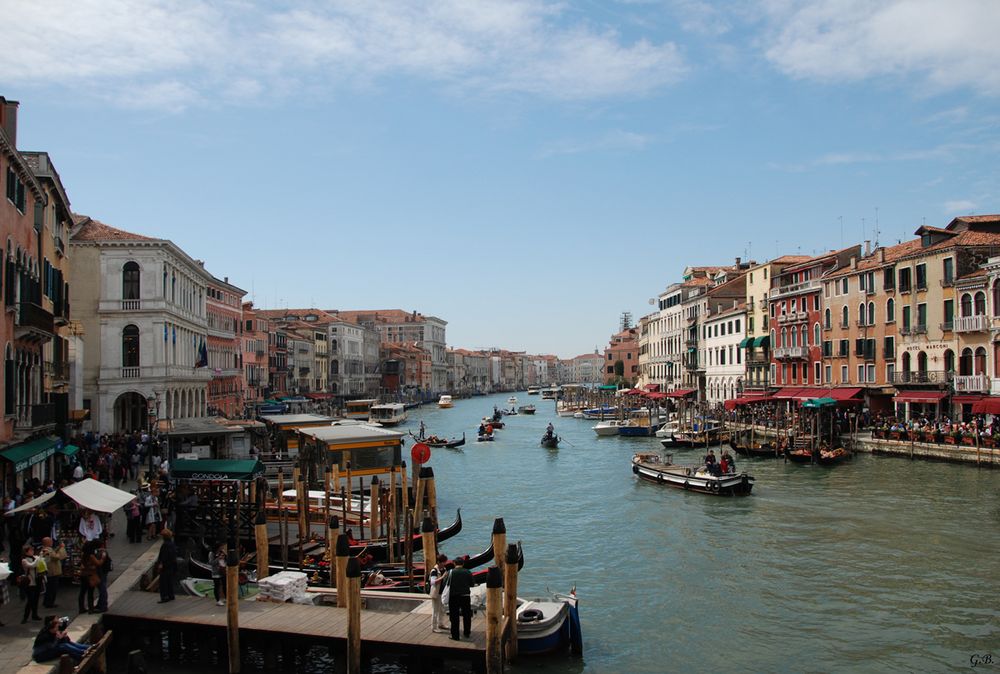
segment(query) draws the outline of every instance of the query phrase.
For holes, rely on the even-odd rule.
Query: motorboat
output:
[[[582,654],[582,632],[578,609],[578,601],[574,590],[567,595],[555,594],[550,598],[524,601],[519,598],[517,612],[518,653],[525,655],[537,655],[564,651],[568,649],[573,654]]]
[[[653,422],[650,410],[644,408],[631,412],[628,419],[618,427],[619,435],[627,437],[648,437],[653,436],[658,427],[658,422]]]
[[[663,424],[655,433],[655,437],[662,439],[665,438],[672,438],[674,433],[679,429],[679,423],[676,419],[672,419]]]
[[[592,430],[599,436],[613,436],[618,435],[620,426],[628,422],[616,420],[606,420],[608,421],[603,421],[592,427]]]
[[[540,390],[538,387],[528,387],[527,392],[528,395],[538,395]]]
[[[359,399],[357,400],[349,400],[344,403],[345,409],[344,414],[346,418],[366,421],[370,420],[370,408],[379,401],[375,399]]]
[[[507,400],[508,404],[513,405],[511,406],[516,406],[518,401],[516,397],[516,396],[511,395]]]
[[[370,406],[370,413],[369,422],[374,423],[378,423],[384,426],[394,426],[406,421],[408,414],[404,404],[400,403],[383,403]]]
[[[536,411],[535,405],[529,404],[530,405],[525,405],[518,407],[518,413],[521,414],[533,415]]]
[[[544,399],[549,399],[554,400],[558,398],[560,391],[559,387],[549,387],[541,390],[541,397]]]
[[[602,420],[607,417],[613,417],[617,416],[618,410],[617,406],[603,405],[596,408],[583,409],[583,418],[593,420]]]
[[[668,449],[678,447],[694,447],[706,445],[713,445],[728,441],[728,433],[723,434],[720,423],[711,419],[697,421],[689,427],[679,428],[673,432],[670,437],[664,437],[660,439],[661,445]]]
[[[636,453],[632,460],[632,470],[635,475],[645,480],[681,489],[715,495],[750,495],[755,480],[750,474],[733,472],[716,476],[707,470],[704,465],[692,467],[673,464],[671,455],[667,455],[666,461],[659,453]]]
[[[483,442],[494,441],[494,436],[491,432],[477,435],[477,442]]]
[[[451,395],[444,394],[446,395],[441,395],[438,401],[438,407],[443,409],[448,408],[452,408],[454,405],[454,403]]]

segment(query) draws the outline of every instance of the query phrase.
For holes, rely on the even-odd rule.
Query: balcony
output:
[[[975,315],[969,316],[956,317],[954,320],[955,324],[954,326],[955,332],[961,333],[978,332],[984,332],[989,330],[989,321],[987,315]]]
[[[769,357],[763,352],[755,352],[747,356],[746,361],[748,364],[761,365],[767,365],[770,361]]]
[[[16,409],[16,419],[15,424],[17,432],[37,432],[45,427],[54,425],[56,421],[55,416],[55,405],[51,403],[47,404],[19,405]]]
[[[698,342],[697,338],[687,338],[684,343],[686,348],[697,348]]]
[[[794,295],[820,289],[820,280],[812,279],[805,281],[772,288],[770,295],[772,300],[776,300],[788,296]]]
[[[121,311],[140,311],[142,307],[141,306],[141,300],[137,299],[125,299],[121,301]]]
[[[141,367],[123,367],[121,370],[121,378],[126,379],[135,379],[140,378],[141,372]]]
[[[913,372],[894,372],[892,375],[892,385],[908,385],[912,386],[923,385],[944,385],[950,383],[953,377],[953,373],[942,371],[917,371]]]
[[[945,278],[940,280],[941,287],[945,288],[950,287],[954,285],[954,278]]]
[[[54,380],[61,381],[68,381],[70,368],[68,363],[64,362],[45,362],[44,367],[45,373]]]
[[[809,348],[802,346],[777,347],[773,352],[774,358],[778,360],[797,359],[807,359],[809,356]]]
[[[954,321],[947,321],[949,322],[944,322],[940,324],[940,329],[944,332],[949,332],[953,331],[954,327]]]
[[[28,302],[21,302],[17,306],[14,335],[16,339],[44,342],[51,339],[55,331],[53,314],[36,304]]]
[[[958,375],[954,377],[953,386],[955,392],[967,392],[984,393],[990,391],[990,379],[987,375],[981,374],[975,375]]]

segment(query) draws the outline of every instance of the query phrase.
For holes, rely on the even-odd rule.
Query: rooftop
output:
[[[93,219],[88,216],[73,213],[74,226],[78,228],[70,240],[79,242],[104,241],[159,241],[160,239],[152,238],[118,229],[99,221]]]

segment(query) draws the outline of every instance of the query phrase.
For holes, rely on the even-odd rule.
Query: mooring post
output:
[[[255,523],[255,536],[257,568],[257,579],[260,580],[270,575],[269,570],[269,538],[267,530],[266,512],[262,509],[258,511]]]
[[[346,594],[349,599],[347,607],[348,611],[347,670],[348,674],[361,674],[361,600],[360,585],[361,575],[360,564],[356,558],[351,558],[347,564],[345,572],[347,580]]]
[[[409,488],[409,483],[407,471],[407,465],[405,461],[402,461],[400,467],[400,472],[402,485],[402,511],[405,513],[410,510],[409,497],[410,499]]]
[[[425,472],[425,468],[421,468],[417,471],[416,484],[416,490],[413,507],[415,517],[422,517],[425,511],[424,506],[424,498],[425,482],[424,478]]]
[[[305,481],[301,473],[297,476],[296,485],[297,511],[298,519],[297,527],[298,531],[298,553],[299,569],[302,570],[304,563],[304,557],[303,550],[305,541],[309,535],[309,524],[310,506],[306,491]]]
[[[370,498],[369,502],[370,512],[370,519],[371,539],[376,540],[379,535],[379,527],[380,519],[379,515],[380,497],[379,481],[377,476],[373,476],[371,480],[370,489]]]
[[[388,552],[388,558],[390,563],[396,562],[395,545],[397,538],[396,530],[398,521],[397,498],[397,479],[396,470],[392,469],[390,473],[390,484],[387,535],[389,539]]]
[[[421,534],[424,562],[424,569],[423,574],[425,585],[428,581],[430,571],[434,564],[436,559],[435,530],[433,522],[429,516],[425,516],[422,523],[421,530]]]
[[[488,569],[486,597],[486,674],[503,674],[503,653],[501,647],[501,616],[503,604],[502,592],[503,588],[503,577],[498,567],[493,566]]]
[[[340,522],[338,517],[335,515],[328,519],[326,542],[326,547],[325,558],[328,565],[329,584],[331,588],[336,586],[336,566],[335,545],[340,533]]]
[[[323,512],[323,518],[324,522],[330,522],[330,495],[331,481],[330,468],[325,466],[324,471]]]
[[[422,472],[424,475],[426,483],[426,489],[428,508],[430,512],[430,516],[436,527],[438,526],[438,519],[436,493],[436,489],[433,468],[427,465]]]
[[[241,670],[240,661],[238,608],[239,594],[239,558],[236,551],[235,541],[232,541],[227,555],[226,582],[227,628],[229,665],[229,674],[238,674]]]
[[[492,547],[494,560],[496,565],[500,570],[502,576],[504,575],[506,544],[506,530],[503,518],[496,518],[492,530]]]
[[[346,534],[342,533],[337,537],[336,550],[336,577],[337,599],[337,606],[343,608],[347,607],[347,591],[346,593],[347,581],[346,571],[350,554],[350,543]]]
[[[507,627],[506,658],[508,662],[513,662],[518,656],[517,640],[517,619],[516,612],[517,606],[518,572],[518,547],[514,544],[508,544],[505,554],[504,579],[504,613]]]

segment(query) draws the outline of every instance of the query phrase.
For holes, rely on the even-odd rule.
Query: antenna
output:
[[[879,231],[879,207],[875,207],[875,218],[874,247],[878,249]]]

